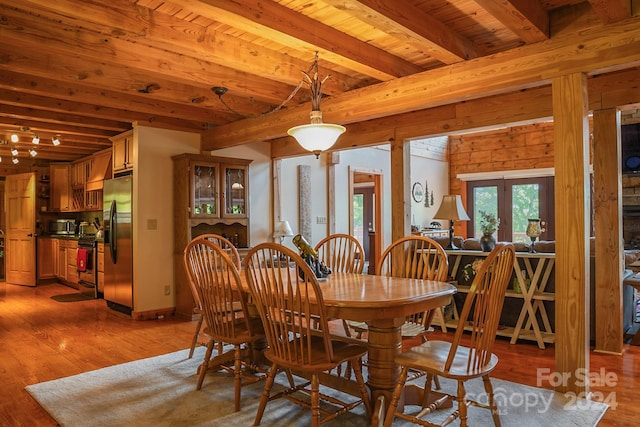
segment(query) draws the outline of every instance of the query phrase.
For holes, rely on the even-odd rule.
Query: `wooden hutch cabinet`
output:
[[[183,154],[173,157],[174,167],[174,248],[176,299],[176,315],[193,319],[195,316],[193,311],[194,303],[183,265],[183,250],[193,237],[206,233],[224,235],[241,250],[248,247],[249,237],[249,181],[248,176],[250,160],[194,154]]]

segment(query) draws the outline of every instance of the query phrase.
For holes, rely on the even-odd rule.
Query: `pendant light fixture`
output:
[[[318,159],[320,153],[332,147],[340,136],[346,129],[343,125],[323,123],[320,105],[322,94],[322,85],[330,76],[329,74],[320,80],[318,69],[318,52],[316,52],[314,61],[307,72],[303,71],[303,79],[287,98],[278,106],[258,115],[250,116],[245,115],[235,110],[223,99],[223,95],[229,90],[223,86],[213,86],[211,89],[228,111],[246,118],[250,118],[263,117],[274,113],[284,107],[286,103],[294,97],[303,84],[308,84],[311,94],[312,110],[310,114],[310,124],[296,126],[289,129],[287,133],[295,138],[299,145],[306,150],[312,152]]]
[[[332,147],[335,143],[340,135],[346,131],[345,127],[340,125],[323,123],[320,107],[322,92],[322,85],[329,75],[320,80],[318,69],[318,53],[316,52],[315,59],[309,71],[304,73],[304,81],[309,87],[311,94],[312,110],[310,114],[310,124],[296,126],[288,130],[288,134],[294,137],[302,148],[315,154],[316,158],[319,158],[319,153]]]

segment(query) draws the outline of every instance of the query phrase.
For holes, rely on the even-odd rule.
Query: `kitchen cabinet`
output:
[[[37,244],[37,271],[38,273],[37,280],[54,279],[56,278],[56,267],[58,246],[57,243],[57,239],[51,238],[44,238],[38,237]]]
[[[51,195],[50,188],[50,172],[46,173],[43,173],[39,176],[38,181],[38,185],[37,198],[38,196],[37,210],[41,212],[45,212],[51,209],[50,202]]]
[[[183,250],[193,237],[201,234],[210,233],[225,235],[238,247],[239,251],[248,248],[250,219],[249,214],[249,167],[251,160],[193,154],[183,154],[173,157],[174,167],[174,263],[176,294],[176,315],[192,319],[198,316],[193,312],[194,304],[183,263]]]
[[[134,148],[133,131],[131,130],[111,138],[112,144],[112,165],[113,173],[119,173],[130,170],[133,170],[134,162],[134,153],[133,146]]]
[[[59,164],[54,163],[50,165],[51,187],[51,210],[56,211],[71,211],[70,181],[70,167],[69,163]]]
[[[86,159],[80,159],[82,160],[75,161],[70,164],[69,177],[70,183],[71,205],[71,211],[80,211],[84,210],[85,184],[87,179],[90,162]]]
[[[77,256],[77,241],[69,239],[54,239],[59,241],[58,242],[57,276],[58,280],[73,287],[78,288]]]
[[[98,243],[97,248],[98,252],[97,267],[98,271],[97,284],[99,294],[104,294],[104,243]]]

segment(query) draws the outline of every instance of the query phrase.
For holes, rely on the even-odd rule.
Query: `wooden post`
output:
[[[594,111],[593,120],[593,142],[594,202],[595,214],[594,218],[595,240],[595,285],[595,351],[619,354],[623,353],[623,341],[624,337],[623,318],[622,274],[624,267],[622,229],[621,188],[621,151],[620,128],[620,111],[614,108],[604,110]]]
[[[588,259],[589,237],[588,221],[589,217],[588,120],[588,101],[586,76],[580,72],[565,76],[557,77],[552,80],[552,97],[553,101],[555,152],[556,260],[556,349],[555,353],[556,371],[563,380],[553,384],[558,392],[570,392],[580,395],[589,391],[589,383],[579,376],[589,371],[589,338],[588,295],[589,272]]]
[[[410,175],[409,171],[410,161],[410,154],[409,143],[402,140],[395,140],[391,142],[391,150],[390,154],[391,162],[391,238],[392,242],[410,234],[410,208],[411,206],[409,193],[410,189]]]

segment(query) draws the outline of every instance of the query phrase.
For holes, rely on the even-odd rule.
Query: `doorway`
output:
[[[382,231],[382,227],[381,214],[382,210],[381,203],[381,189],[382,175],[380,171],[353,169],[350,173],[351,215],[351,235],[355,237],[361,244],[364,251],[365,263],[370,262],[372,250],[376,253],[381,253]],[[371,248],[371,243],[370,232],[375,232],[373,242],[375,248]]]

